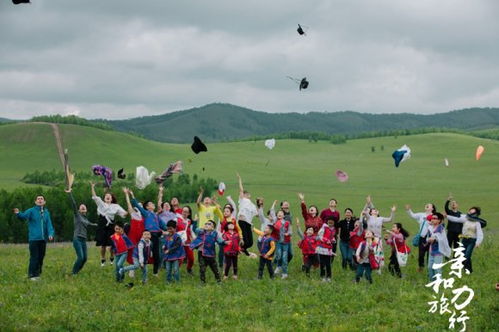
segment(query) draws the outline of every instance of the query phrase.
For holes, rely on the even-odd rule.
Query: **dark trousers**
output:
[[[310,276],[310,272],[311,266],[319,264],[318,263],[318,255],[316,254],[311,254],[307,255],[304,255],[303,261],[305,262],[304,265],[304,270],[307,276]]]
[[[327,277],[325,278],[331,278],[331,256],[327,255],[319,255],[320,273],[321,278]]]
[[[152,251],[153,261],[154,259],[153,272],[155,274],[157,274],[161,263],[160,248],[160,242],[161,232],[151,232]]]
[[[265,266],[267,266],[270,278],[273,279],[274,277],[274,273],[272,265],[272,259],[267,259],[263,257],[260,256],[259,266],[258,271],[258,279],[262,279]]]
[[[388,268],[388,269],[392,275],[396,275],[400,278],[402,277],[400,268],[395,251],[392,250],[392,253],[390,257],[390,262]]]
[[[207,282],[206,281],[206,270],[208,266],[209,266],[213,273],[217,282],[221,282],[221,279],[217,265],[215,257],[209,257],[203,256],[201,251],[199,251],[198,254],[198,258],[200,269],[200,278],[203,283]]]
[[[225,255],[225,268],[224,275],[227,276],[229,275],[229,271],[232,265],[233,269],[233,275],[236,276],[237,276],[238,272],[238,256],[236,255]]]
[[[358,264],[357,269],[356,277],[355,278],[356,282],[360,282],[361,277],[365,274],[366,279],[370,282],[368,283],[372,283],[372,279],[371,275],[372,269],[370,263],[361,263],[363,264]]]
[[[218,264],[220,268],[222,268],[224,264],[224,246],[226,245],[222,244],[220,246],[219,244],[218,259]]]
[[[28,278],[37,277],[41,275],[44,257],[46,252],[46,242],[43,240],[36,240],[34,241],[29,241],[30,261],[29,259]]]
[[[447,233],[447,237],[449,245],[452,248],[456,248],[460,245],[458,245],[460,232],[456,232],[448,231]]]
[[[428,260],[429,250],[429,246],[426,245],[426,240],[422,239],[420,239],[419,248],[418,260],[418,264],[420,268],[423,268],[425,265],[424,260],[425,262],[425,255],[427,260]]]
[[[73,266],[72,274],[77,274],[83,267],[87,260],[87,250],[86,239],[81,237],[75,237],[73,240],[73,246],[75,250],[77,257],[77,258]]]
[[[336,254],[337,248],[337,240],[333,245],[333,246],[332,250],[334,254]],[[334,261],[335,255],[331,255],[333,256],[330,256],[331,264],[332,265]]]
[[[239,220],[238,222],[239,226],[241,229],[243,237],[243,241],[244,243],[241,249],[242,252],[249,256],[249,253],[247,249],[251,248],[253,244],[253,238],[252,225],[245,221]]]
[[[470,274],[471,273],[473,272],[472,265],[471,257],[476,243],[476,238],[463,238],[462,241],[463,247],[464,245],[465,250],[464,254],[466,259],[463,264],[465,269],[469,270]]]

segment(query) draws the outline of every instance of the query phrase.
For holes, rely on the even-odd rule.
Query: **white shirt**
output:
[[[420,228],[421,230],[420,236],[424,238],[427,236],[429,223],[427,219],[427,214],[423,212],[417,213],[413,213],[411,209],[410,208],[407,212],[411,218],[415,219],[418,222],[419,226],[418,232]]]
[[[244,197],[240,197],[242,198],[239,198],[239,207],[238,220],[243,220],[251,224],[252,224],[252,220],[258,213],[255,204],[252,203],[250,199]]]
[[[110,204],[104,202],[100,197],[96,196],[92,196],[92,198],[95,202],[97,206],[97,209],[98,215],[104,216],[109,222],[115,221],[114,220],[116,213],[122,217],[126,217],[127,213],[120,205],[112,203]]]

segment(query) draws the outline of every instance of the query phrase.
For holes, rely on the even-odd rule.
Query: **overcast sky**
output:
[[[225,102],[267,112],[354,111],[377,113],[409,112],[418,113],[434,113],[469,107],[499,106],[499,0],[315,0],[311,1],[279,0],[144,1],[114,0],[33,0],[31,5],[14,5],[8,0],[0,0],[0,117],[20,119],[43,114],[76,114],[83,117],[117,119],[171,112],[215,102]],[[310,82],[309,89],[301,91],[286,75],[298,78],[306,76]],[[297,22],[309,28],[306,37],[296,34]]]

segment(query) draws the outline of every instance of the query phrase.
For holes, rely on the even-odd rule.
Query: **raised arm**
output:
[[[198,198],[197,197],[196,203],[199,209],[200,203],[201,205],[202,198],[204,191],[204,190],[201,186],[200,188]]]
[[[162,211],[162,204],[164,188],[163,185],[160,185],[158,189],[158,199],[157,206],[158,212]]]
[[[257,229],[258,228],[253,228],[253,231],[259,236],[263,236],[264,234],[264,232]]]
[[[458,217],[456,217],[451,215],[447,215],[448,222],[449,221],[459,223],[464,223],[468,220],[466,214],[462,214]]]
[[[302,215],[304,219],[307,219],[309,215],[307,209],[307,207],[305,203],[304,196],[302,193],[299,193],[298,196],[300,200],[300,203]]]
[[[132,206],[130,199],[129,189],[125,187],[122,188],[122,189],[125,195],[125,197],[127,205],[127,209],[129,214],[132,215],[135,211]]]
[[[239,173],[236,173],[238,178],[239,188],[239,196],[240,198],[244,197],[244,190],[241,175],[240,177]]]
[[[78,210],[74,197],[72,193],[72,189],[65,189],[64,191],[67,193],[70,200],[71,206],[75,215],[78,213]]]
[[[277,200],[274,200],[274,201],[271,207],[270,212],[270,216],[272,220],[272,223],[275,223],[277,220],[277,218],[275,210],[275,205],[277,204]]]
[[[13,210],[14,214],[16,214],[17,217],[22,220],[26,220],[30,217],[32,209],[31,208],[23,212],[21,212],[18,208],[14,208]]]
[[[296,218],[296,222],[298,237],[299,235],[300,239],[303,239],[304,238],[304,234],[300,227],[300,225],[299,218]]]
[[[132,196],[131,203],[133,207],[137,208],[140,212],[143,218],[146,218],[147,214],[148,211],[142,207],[134,196],[133,192],[129,190],[128,191],[131,196]]]
[[[228,202],[231,206],[233,210],[232,212],[232,216],[233,218],[237,218],[237,206],[235,202],[234,201],[231,196],[227,196],[227,200]]]
[[[426,215],[423,213],[415,213],[411,210],[411,206],[410,205],[406,205],[405,208],[409,216],[415,220],[419,222],[419,217],[420,219],[421,215]]]
[[[396,210],[396,206],[392,206],[391,211],[390,217],[381,217],[383,223],[392,222],[392,221],[394,218],[394,214]]]

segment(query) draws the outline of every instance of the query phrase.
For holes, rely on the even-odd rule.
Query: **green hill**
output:
[[[103,121],[119,131],[134,132],[146,138],[158,141],[183,143],[190,142],[195,134],[210,142],[237,139],[260,135],[268,135],[293,131],[321,132],[329,134],[356,134],[364,132],[435,127],[469,130],[485,129],[499,126],[499,108],[475,108],[429,115],[424,115],[404,113],[394,114],[376,114],[360,113],[351,111],[328,113],[313,112],[304,114],[298,113],[271,113],[259,112],[234,105],[217,103],[207,105],[202,107],[155,116],[140,117],[127,120],[111,121]]]
[[[499,182],[497,167],[499,160],[499,142],[464,135],[444,133],[407,136],[395,138],[391,137],[351,140],[341,146],[323,142],[312,143],[302,140],[279,140],[273,150],[266,149],[261,141],[221,143],[208,144],[209,152],[194,155],[188,145],[159,143],[117,132],[73,125],[59,125],[64,147],[69,148],[72,167],[78,171],[90,171],[92,164],[101,164],[117,169],[124,167],[127,172],[133,172],[137,166],[142,165],[157,172],[174,160],[183,160],[185,173],[212,177],[226,183],[230,194],[237,195],[235,172],[241,173],[246,184],[255,197],[261,195],[269,199],[287,199],[296,203],[296,193],[302,191],[307,194],[308,201],[323,206],[331,196],[337,197],[342,207],[350,206],[358,211],[366,195],[372,194],[384,213],[393,202],[401,208],[408,202],[420,208],[429,199],[440,205],[450,192],[462,200],[463,207],[473,204],[481,204],[488,214],[499,217],[495,204],[496,189]],[[25,173],[37,170],[61,169],[51,128],[45,124],[8,124],[0,127],[0,153],[2,160],[0,168],[0,188],[11,188],[20,184],[19,180]],[[394,167],[391,152],[405,143],[412,147],[412,157],[398,168]],[[339,183],[333,175],[337,168],[349,173],[350,179],[347,183]],[[474,160],[474,152],[478,144],[484,145],[486,150],[482,159],[478,162]],[[449,159],[450,167],[444,167],[444,157]],[[375,153],[371,152],[371,146],[377,147]]]

